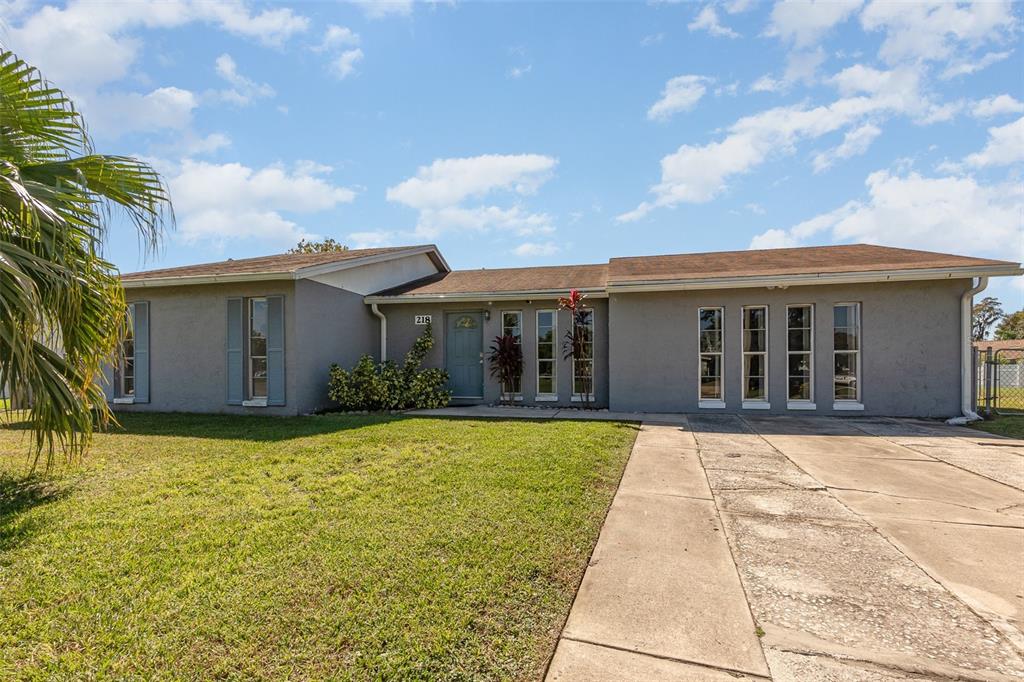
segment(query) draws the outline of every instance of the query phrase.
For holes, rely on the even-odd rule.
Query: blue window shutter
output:
[[[267,405],[285,405],[285,363],[284,340],[284,296],[268,296],[267,301],[268,329],[267,338]]]
[[[227,372],[227,404],[234,405],[239,405],[243,402],[244,390],[243,351],[243,298],[228,298],[227,303],[227,331],[226,338]]]
[[[116,356],[113,360],[102,367],[102,378],[105,397],[107,402],[111,402],[114,398],[118,397],[117,384],[118,379],[117,372],[117,366],[118,360]]]
[[[135,402],[148,403],[150,399],[150,365],[149,360],[150,328],[149,303],[144,301],[133,303],[134,316],[133,320],[134,328],[135,378]]]

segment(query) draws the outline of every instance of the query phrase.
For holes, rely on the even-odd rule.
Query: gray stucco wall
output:
[[[327,390],[330,364],[335,363],[347,368],[352,367],[363,354],[379,355],[379,322],[364,302],[362,295],[309,280],[298,280],[295,284],[294,324],[300,332],[296,340],[297,352],[290,372],[296,381],[295,403],[300,413],[307,413],[330,406]]]
[[[298,347],[295,320],[295,287],[293,281],[272,281],[238,284],[220,284],[132,289],[126,291],[128,301],[150,301],[150,403],[114,406],[116,410],[139,411],[219,412],[240,414],[291,415],[301,412],[295,397],[301,395],[298,384],[299,375],[295,370]],[[279,407],[249,408],[226,405],[226,319],[227,299],[231,297],[251,297],[265,295],[284,295],[286,404]]]
[[[776,289],[749,289],[613,294],[609,300],[611,344],[609,354],[611,410],[630,411],[707,412],[745,412],[741,405],[741,306],[764,304],[769,305],[769,339],[768,376],[771,413],[948,417],[959,413],[960,395],[960,297],[970,284],[966,279],[928,282],[884,283]],[[861,392],[864,412],[834,412],[832,386],[832,305],[841,301],[862,303]],[[786,398],[786,304],[812,303],[815,307],[814,358],[814,412],[788,410]],[[725,307],[724,384],[725,410],[698,408],[698,307],[719,306]]]
[[[150,402],[145,404],[115,405],[115,409],[129,411],[174,411],[285,415],[303,414],[328,407],[327,387],[330,363],[352,366],[364,352],[376,355],[379,348],[379,326],[361,295],[308,280],[138,289],[128,289],[128,301],[144,300],[150,302]],[[226,304],[229,297],[253,297],[273,294],[284,295],[286,405],[278,407],[241,407],[226,405]]]
[[[485,356],[495,337],[501,335],[501,311],[523,311],[523,346],[524,364],[522,405],[560,406],[579,405],[572,402],[572,375],[571,360],[562,360],[562,341],[570,323],[569,311],[558,311],[558,335],[556,353],[556,368],[558,395],[558,402],[536,402],[536,310],[557,309],[557,300],[538,300],[529,301],[496,301],[492,303],[441,303],[389,304],[379,306],[388,318],[388,358],[400,362],[424,327],[414,325],[415,315],[431,315],[435,344],[424,365],[444,368],[445,338],[445,314],[460,311],[490,311],[490,320],[484,320],[483,349]],[[604,407],[608,405],[608,305],[606,299],[592,298],[585,301],[595,312],[595,383],[594,405]],[[499,382],[490,376],[490,366],[484,359],[484,403],[496,403],[501,399]]]

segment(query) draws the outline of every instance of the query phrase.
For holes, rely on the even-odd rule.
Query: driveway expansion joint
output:
[[[734,675],[742,675],[763,680],[771,680],[771,678],[755,671],[714,665],[701,661],[654,653],[638,649],[633,649],[584,639],[564,634],[561,639],[590,645],[631,654],[639,655],[651,658],[685,664],[722,672]]]

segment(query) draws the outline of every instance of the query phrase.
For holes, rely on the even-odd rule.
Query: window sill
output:
[[[816,410],[816,404],[812,402],[806,401],[788,401],[787,404],[787,409],[792,410]]]
[[[535,396],[534,401],[537,402],[558,402],[558,395],[544,394]]]
[[[699,409],[722,409],[726,408],[726,403],[722,400],[699,400],[698,405]]]
[[[862,403],[854,401],[837,401],[833,403],[833,410],[838,411],[864,411],[864,406]]]
[[[571,402],[584,402],[584,396],[580,394],[575,394],[570,397]],[[595,394],[589,394],[589,402],[595,402]]]
[[[258,407],[263,408],[267,407],[267,403],[266,399],[256,399],[254,400],[247,400],[242,402],[242,407]]]
[[[742,404],[742,409],[757,410],[768,410],[771,406],[769,402],[765,401],[744,401]]]
[[[113,404],[118,405],[128,405],[136,403],[134,395],[131,397],[126,397],[114,398],[112,401]]]

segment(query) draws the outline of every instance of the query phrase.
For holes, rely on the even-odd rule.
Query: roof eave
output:
[[[571,288],[559,289],[530,290],[499,292],[471,292],[385,295],[371,295],[364,297],[364,302],[368,304],[393,304],[419,302],[474,302],[499,301],[530,299],[555,299],[566,296]],[[607,290],[603,287],[573,287],[586,296],[593,298],[607,298]]]
[[[1006,265],[974,266],[951,268],[884,270],[857,272],[819,273],[791,275],[654,280],[631,281],[627,280],[608,280],[608,293],[628,292],[690,290],[738,288],[754,288],[866,283],[880,282],[952,279],[968,278],[982,276],[1015,276],[1024,274],[1020,265],[1011,263]]]
[[[209,275],[194,275],[145,277],[121,281],[124,288],[161,287],[280,280],[294,280],[308,278],[334,272],[421,254],[427,254],[438,267],[448,271],[448,266],[435,245],[423,246],[375,255],[310,266],[292,271],[284,271],[249,273],[229,273]]]

